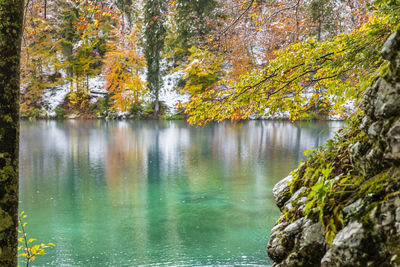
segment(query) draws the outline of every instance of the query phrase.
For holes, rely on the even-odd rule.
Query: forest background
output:
[[[365,88],[386,66],[379,53],[380,48],[398,21],[388,1],[342,0],[288,0],[278,1],[256,0],[183,0],[170,1],[152,0],[135,1],[129,0],[106,1],[90,0],[30,0],[25,5],[24,34],[22,43],[20,113],[22,118],[170,118],[186,118],[190,123],[202,125],[211,121],[256,119],[261,118],[312,119],[343,119],[352,113]]]

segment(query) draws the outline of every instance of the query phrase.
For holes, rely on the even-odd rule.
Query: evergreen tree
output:
[[[164,19],[166,11],[166,1],[160,0],[147,0],[144,7],[145,33],[144,33],[146,41],[144,50],[147,64],[147,80],[149,89],[155,101],[155,113],[157,114],[159,110],[159,93],[162,83],[160,68],[161,54],[165,44],[166,30],[164,23]]]
[[[0,266],[6,266],[10,267],[17,266],[17,239],[18,209],[18,171],[19,115],[20,57],[24,2],[23,0],[1,0],[0,5],[0,107],[0,204]]]
[[[61,12],[60,16],[61,20],[58,31],[60,39],[59,42],[63,56],[66,58],[64,63],[66,66],[68,79],[70,80],[71,86],[71,90],[72,88],[73,78],[74,74],[73,67],[73,49],[74,43],[77,43],[79,41],[80,37],[77,31],[76,26],[74,23],[79,18],[78,10],[70,5],[69,4],[60,2]]]
[[[176,24],[176,40],[174,40],[175,45],[181,53],[177,53],[177,57],[187,56],[189,53],[188,49],[194,45],[198,46],[202,38],[203,37],[210,33],[213,27],[211,21],[211,15],[217,4],[216,0],[178,0],[176,4],[176,14],[175,18]]]
[[[311,21],[315,24],[315,33],[318,41],[321,41],[322,34],[326,33],[327,34],[335,32],[335,23],[336,21],[334,11],[334,2],[329,0],[311,0],[309,7],[310,17]]]

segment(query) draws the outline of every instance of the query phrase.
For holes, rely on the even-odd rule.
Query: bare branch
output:
[[[226,27],[220,32],[217,34],[220,36],[226,33],[231,28],[238,23],[241,18],[249,11],[255,0],[250,0],[250,2],[243,12],[230,24]]]

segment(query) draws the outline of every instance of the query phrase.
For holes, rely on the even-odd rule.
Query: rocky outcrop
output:
[[[400,266],[400,33],[396,32],[387,40],[382,50],[383,57],[391,62],[386,74],[378,78],[366,91],[365,96],[360,106],[363,114],[354,119],[352,126],[337,135],[336,139],[317,152],[294,172],[275,186],[273,193],[277,204],[282,213],[271,234],[267,249],[270,258],[274,260],[274,266]]]

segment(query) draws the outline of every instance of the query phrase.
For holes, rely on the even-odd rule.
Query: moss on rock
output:
[[[348,125],[323,147],[308,153],[310,157],[295,170],[285,188],[280,187],[274,195],[282,212],[276,226],[272,231],[268,247],[268,253],[275,262],[275,266],[400,266],[400,195],[400,102],[399,77],[395,76],[400,72],[400,53],[397,49],[400,45],[400,33],[395,33],[389,39],[383,48],[383,54],[391,62],[383,78],[379,78],[367,91],[361,105],[362,110],[350,120]],[[321,224],[321,231],[314,227]],[[313,237],[309,237],[312,231]]]

